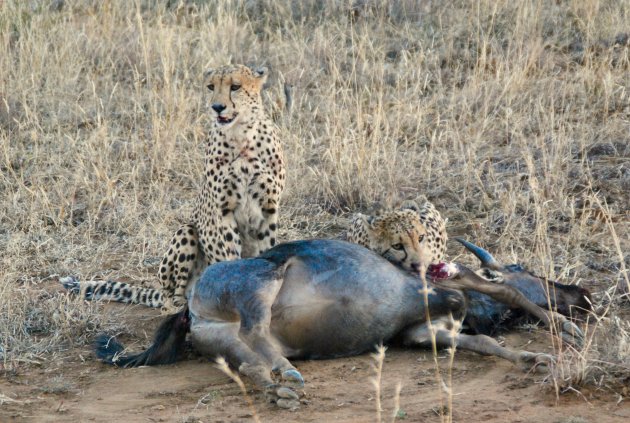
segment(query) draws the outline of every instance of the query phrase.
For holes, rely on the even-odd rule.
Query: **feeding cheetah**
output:
[[[198,278],[202,270],[212,263],[258,255],[276,244],[277,219],[280,196],[285,184],[285,172],[282,149],[275,126],[265,113],[260,93],[267,76],[267,68],[253,70],[243,65],[230,65],[207,71],[204,76],[210,106],[216,118],[207,139],[204,180],[188,223],[177,230],[161,263],[158,272],[161,289],[147,288],[120,282],[104,281],[79,282],[72,278],[62,278],[63,286],[76,292],[83,292],[86,298],[143,304],[151,307],[178,308],[185,303],[185,290],[189,283]]]
[[[428,264],[437,263],[444,257],[447,242],[446,223],[431,202],[425,201],[420,207],[415,201],[405,201],[398,210],[388,212],[376,217],[368,216],[358,213],[354,215],[351,225],[346,237],[348,241],[359,244],[374,251],[394,263],[413,273],[420,273],[421,263]]]

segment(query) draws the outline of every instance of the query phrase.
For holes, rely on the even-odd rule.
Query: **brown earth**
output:
[[[87,421],[106,422],[117,420],[125,422],[241,422],[254,421],[252,412],[237,385],[206,359],[192,356],[174,365],[128,369],[118,369],[96,362],[89,349],[82,347],[68,351],[64,356],[0,380],[0,421],[69,422]],[[452,421],[481,422],[555,422],[570,423],[597,422],[601,423],[626,421],[630,416],[630,402],[617,402],[618,396],[603,390],[568,392],[556,397],[552,387],[544,382],[544,375],[524,374],[509,363],[498,359],[457,351],[452,369]],[[374,359],[369,353],[356,357],[319,361],[295,361],[306,380],[305,395],[300,409],[293,411],[282,410],[266,402],[262,394],[248,387],[257,414],[262,422],[323,422],[330,421],[353,422],[375,421]],[[448,410],[438,388],[431,351],[390,348],[386,354],[382,378],[382,420],[392,422],[397,384],[401,383],[399,421],[441,422],[440,410]],[[125,319],[136,320],[135,339],[124,339],[134,350],[145,346],[160,319],[158,311],[133,307],[125,309]],[[543,331],[531,332],[520,330],[506,335],[506,344],[516,348],[550,352],[549,338]],[[449,356],[441,350],[438,361],[446,380]],[[127,306],[112,303],[103,309],[116,313]],[[144,344],[133,341],[143,339]]]

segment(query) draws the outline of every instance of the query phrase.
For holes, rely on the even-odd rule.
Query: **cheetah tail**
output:
[[[190,319],[187,307],[179,313],[168,316],[166,320],[162,323],[156,332],[152,345],[147,349],[140,353],[129,355],[124,355],[124,346],[118,342],[115,338],[104,334],[99,335],[96,340],[94,346],[97,358],[106,363],[112,364],[119,367],[136,367],[146,365],[168,364],[175,362],[180,355],[184,348],[186,336],[190,328]]]

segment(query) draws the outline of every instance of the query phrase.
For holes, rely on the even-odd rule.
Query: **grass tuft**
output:
[[[423,193],[448,218],[451,237],[463,235],[487,247],[504,262],[517,261],[545,276],[592,288],[602,315],[592,320],[588,350],[563,353],[555,378],[558,392],[596,382],[607,387],[630,376],[626,358],[630,252],[630,156],[629,3],[610,0],[568,2],[460,1],[361,1],[305,0],[206,2],[188,0],[161,2],[68,0],[61,2],[7,0],[0,3],[0,212],[0,353],[4,370],[39,364],[73,345],[86,345],[94,331],[112,330],[117,323],[102,316],[101,307],[60,296],[54,274],[154,282],[154,274],[169,238],[189,213],[203,170],[204,137],[209,122],[201,79],[204,69],[229,62],[265,65],[272,70],[264,101],[279,125],[288,165],[288,180],[280,211],[280,240],[338,236],[352,212],[377,210]],[[472,262],[456,245],[450,245],[449,256]],[[286,111],[286,87],[290,87],[290,112]]]

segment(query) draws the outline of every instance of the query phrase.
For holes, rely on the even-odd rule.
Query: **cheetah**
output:
[[[414,201],[406,201],[396,210],[387,212],[377,217],[364,215],[359,213],[354,215],[349,229],[346,236],[346,240],[361,245],[374,251],[393,263],[413,273],[419,274],[422,266],[426,267],[430,264],[438,264],[445,256],[447,238],[446,223],[432,203],[426,201],[420,206]]]
[[[207,139],[204,180],[188,222],[177,230],[161,263],[157,275],[162,289],[149,288],[111,281],[90,281],[82,283],[73,278],[61,278],[65,287],[77,293],[82,292],[86,299],[97,299],[142,304],[151,307],[161,307],[168,311],[180,309],[185,303],[185,291],[190,282],[196,280],[208,265],[218,262],[256,256],[275,245],[280,196],[285,184],[285,172],[283,154],[275,126],[265,113],[261,97],[261,90],[268,74],[266,68],[252,69],[242,65],[228,65],[205,72],[204,79],[209,98],[209,104],[215,118]]]

